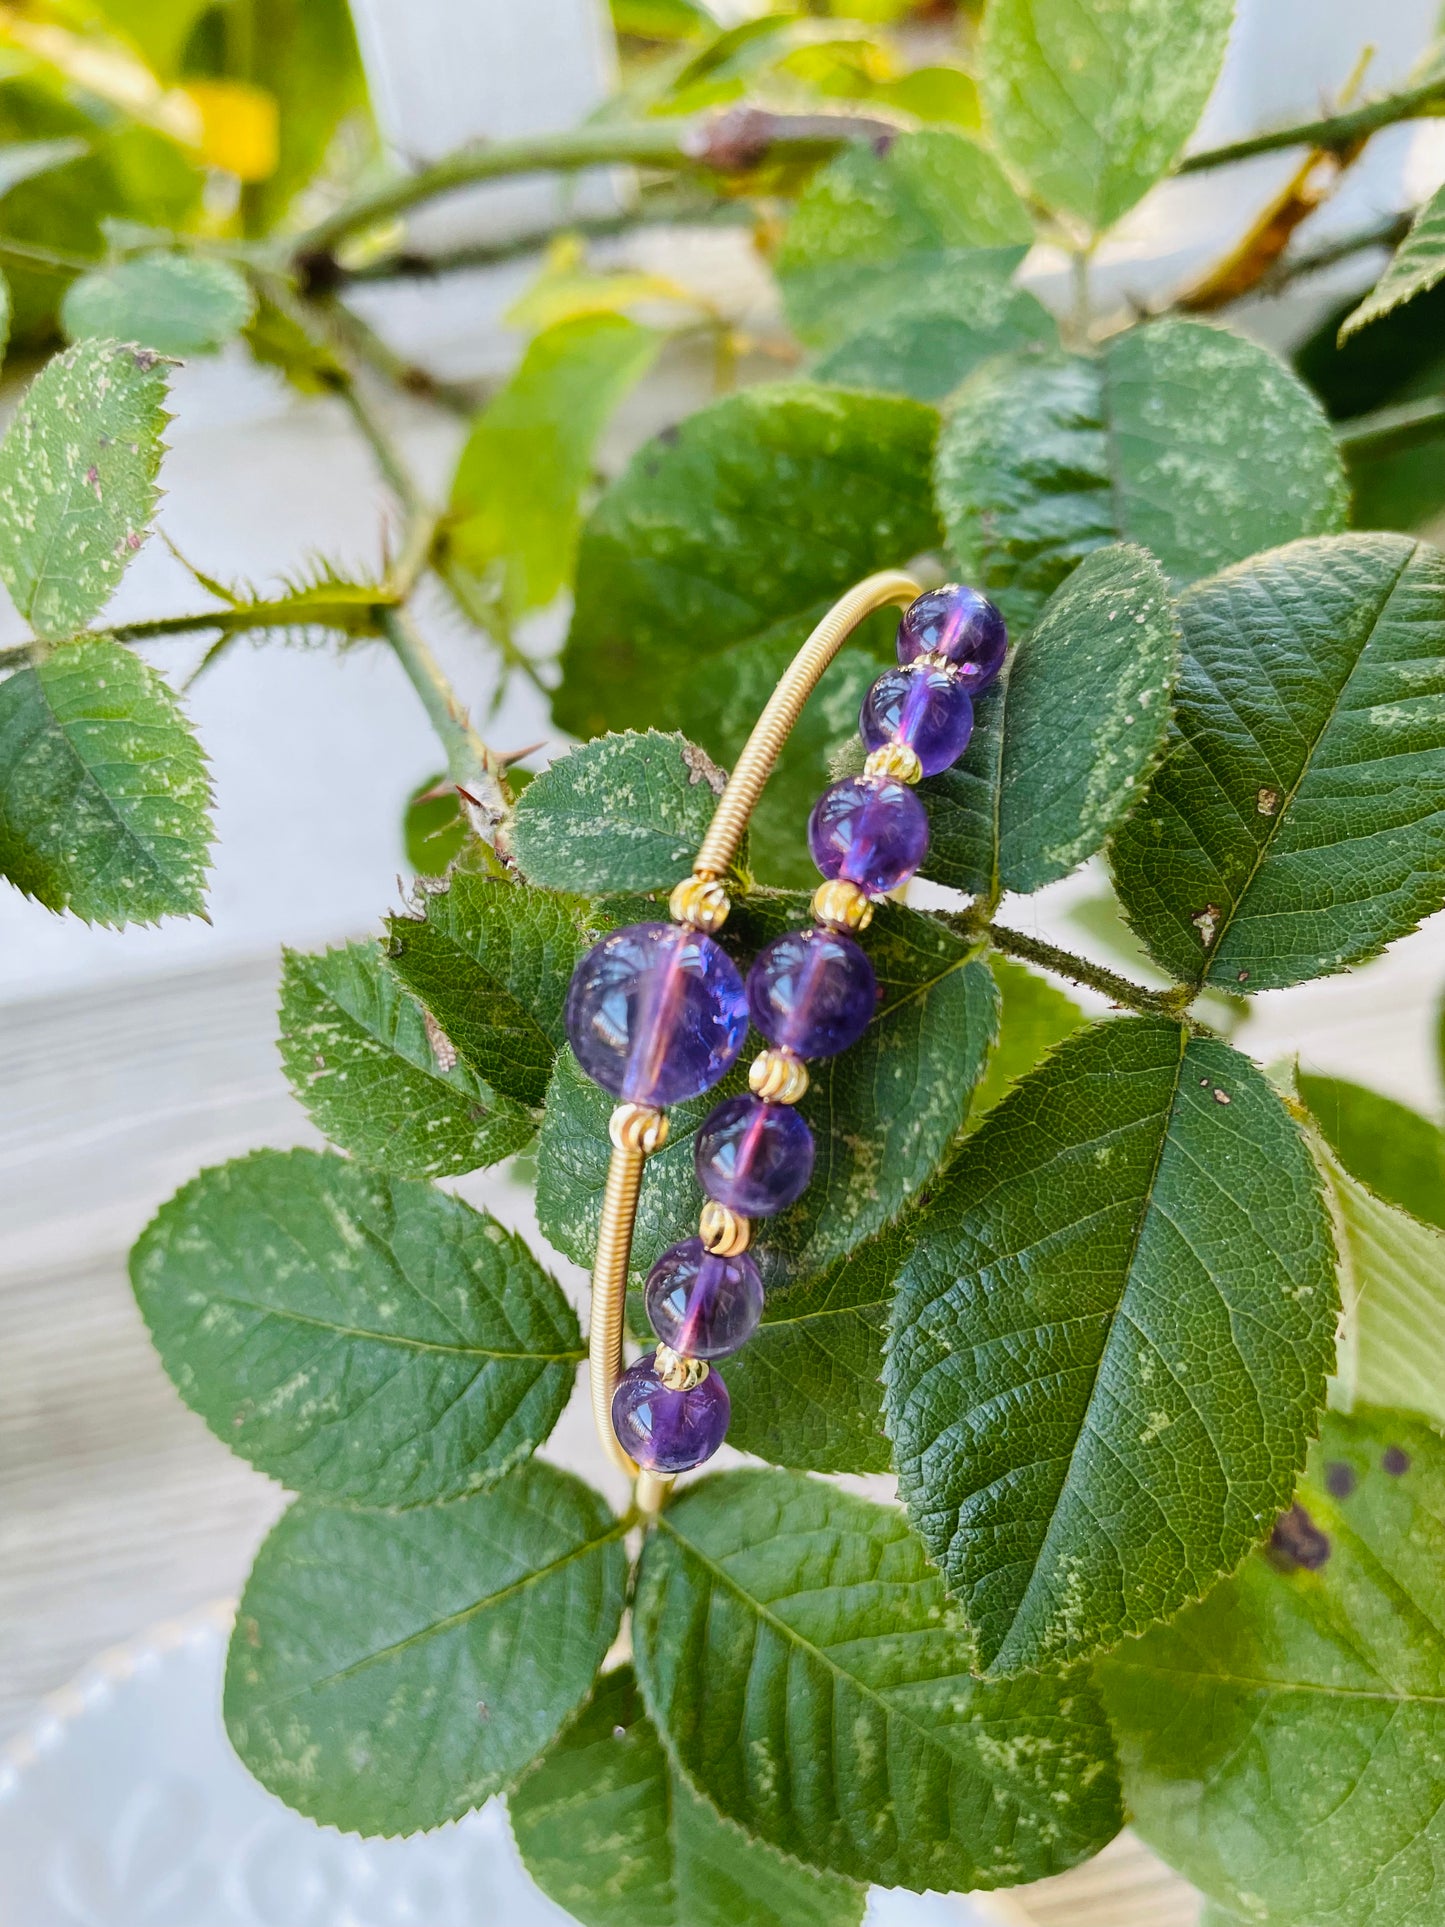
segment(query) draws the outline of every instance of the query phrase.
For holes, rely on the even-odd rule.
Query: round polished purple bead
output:
[[[919,868],[928,847],[928,819],[921,803],[910,787],[893,779],[864,777],[845,778],[825,791],[813,808],[809,824],[809,844],[819,871],[829,880],[844,878],[874,897],[884,895],[910,878]]]
[[[949,584],[920,596],[905,610],[897,633],[897,655],[902,664],[924,653],[937,653],[956,666],[966,686],[975,693],[996,679],[1008,651],[1005,619],[993,603],[977,591],[963,585]]]
[[[622,1100],[663,1108],[698,1095],[716,1083],[737,1059],[748,1029],[744,986],[732,959],[708,936],[688,927],[663,922],[627,926],[600,940],[578,964],[569,987],[565,1016],[568,1035],[581,1068],[599,1085]]]
[[[972,699],[959,674],[914,661],[889,670],[877,679],[864,700],[860,715],[860,730],[865,747],[871,752],[896,741],[914,750],[924,776],[936,775],[954,764],[966,749],[974,725]]]
[[[708,1197],[747,1218],[771,1217],[796,1201],[810,1182],[815,1156],[814,1140],[808,1124],[794,1108],[745,1094],[724,1100],[709,1114],[694,1143],[698,1182]]]
[[[730,1399],[720,1375],[712,1370],[699,1385],[684,1391],[671,1391],[656,1374],[655,1355],[646,1355],[619,1377],[612,1403],[612,1422],[619,1442],[640,1466],[657,1472],[677,1473],[689,1470],[711,1457],[722,1443],[730,1421]]]
[[[833,930],[818,928],[784,934],[757,954],[746,983],[749,1008],[755,1028],[772,1043],[806,1058],[830,1057],[850,1047],[861,1036],[876,1011],[877,979],[867,955],[851,937]]]
[[[745,1252],[727,1258],[708,1252],[698,1237],[671,1246],[653,1267],[646,1282],[645,1301],[648,1317],[659,1339],[681,1355],[709,1360],[734,1353],[748,1340],[761,1320],[765,1295],[756,1262]]]

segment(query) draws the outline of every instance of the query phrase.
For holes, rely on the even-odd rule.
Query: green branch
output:
[[[744,174],[766,161],[825,159],[851,143],[891,141],[899,130],[893,123],[844,114],[785,114],[744,106],[708,116],[632,123],[592,123],[572,130],[466,147],[404,178],[353,198],[301,235],[294,243],[293,259],[312,284],[334,285],[333,253],[343,242],[441,196],[494,180],[536,173],[574,172],[594,167],[626,164],[662,170]]]
[[[1335,431],[1338,448],[1347,456],[1373,458],[1436,440],[1445,434],[1445,395],[1436,395],[1384,408],[1338,423]]]
[[[421,700],[446,755],[448,779],[477,807],[493,831],[510,812],[511,798],[506,786],[504,762],[482,741],[430,647],[404,608],[397,606],[381,612],[382,631]]]
[[[1262,154],[1297,147],[1311,147],[1334,151],[1345,149],[1389,125],[1427,115],[1431,110],[1445,105],[1445,75],[1438,74],[1422,84],[1330,116],[1276,130],[1187,156],[1179,165],[1177,173],[1188,174],[1227,165]]]
[[[1093,989],[1117,1004],[1142,1014],[1161,1015],[1181,1022],[1195,993],[1191,986],[1178,986],[1168,991],[1154,991],[1060,947],[990,922],[984,932],[997,949]]]

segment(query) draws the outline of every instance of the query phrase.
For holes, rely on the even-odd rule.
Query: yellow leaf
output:
[[[263,88],[237,81],[200,79],[187,81],[182,91],[198,111],[201,127],[199,147],[202,158],[210,165],[223,170],[248,183],[266,180],[276,171],[279,155],[279,114],[275,96]]]

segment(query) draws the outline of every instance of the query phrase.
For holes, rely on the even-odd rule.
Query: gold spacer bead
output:
[[[759,1097],[767,1101],[791,1105],[799,1101],[809,1088],[809,1076],[805,1063],[790,1050],[780,1047],[770,1047],[761,1052],[749,1068],[750,1089]]]
[[[672,890],[669,900],[670,914],[675,921],[709,933],[717,931],[726,921],[730,908],[730,900],[722,884],[716,877],[695,874],[680,881]]]
[[[609,1121],[609,1136],[615,1148],[649,1155],[661,1149],[667,1141],[669,1124],[666,1114],[651,1107],[635,1103],[623,1103],[614,1108]]]
[[[679,1354],[661,1342],[656,1348],[653,1368],[656,1375],[667,1389],[676,1392],[694,1389],[709,1377],[710,1369],[707,1361]]]
[[[910,785],[918,782],[922,776],[921,762],[916,752],[909,746],[897,741],[893,741],[869,753],[865,760],[864,771],[865,776],[894,778]]]
[[[846,931],[860,931],[868,926],[873,914],[873,905],[866,893],[855,884],[844,879],[837,879],[821,883],[811,900],[814,919],[824,925]]]
[[[709,1200],[702,1208],[699,1223],[699,1236],[706,1250],[717,1256],[729,1257],[738,1255],[747,1249],[750,1241],[751,1224],[749,1220],[717,1202]]]

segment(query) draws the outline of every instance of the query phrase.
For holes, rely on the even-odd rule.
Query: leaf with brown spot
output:
[[[1127,1805],[1143,1840],[1218,1905],[1251,1920],[1329,1923],[1329,1927],[1440,1927],[1445,1911],[1445,1647],[1438,1604],[1445,1589],[1445,1441],[1425,1425],[1400,1413],[1370,1410],[1327,1417],[1285,1530],[1293,1556],[1265,1549],[1200,1604],[1100,1663],[1097,1672],[1122,1754]],[[1396,1453],[1406,1464],[1394,1477],[1385,1461]]]

